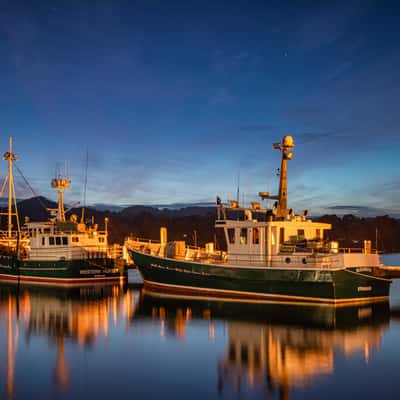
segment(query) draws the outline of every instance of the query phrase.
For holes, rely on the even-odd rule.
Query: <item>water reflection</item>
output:
[[[76,344],[82,349],[95,346],[97,341],[102,337],[107,340],[109,332],[109,324],[117,324],[117,317],[123,317],[128,328],[138,302],[138,292],[119,285],[85,287],[68,289],[62,288],[4,286],[0,286],[0,320],[1,326],[6,319],[7,329],[6,397],[11,400],[14,396],[14,381],[15,359],[21,331],[27,343],[35,336],[40,336],[48,338],[50,347],[56,350],[56,362],[54,366],[54,382],[62,391],[66,391],[69,383],[69,374],[71,366],[67,363],[65,355],[65,346],[66,340]]]
[[[142,298],[140,310],[136,317],[144,317],[151,313],[153,319],[159,319],[162,335],[168,333],[178,339],[183,339],[192,318],[207,319],[209,326],[208,332],[211,339],[215,334],[214,321],[227,318],[227,341],[224,353],[220,356],[216,366],[218,378],[218,394],[223,395],[237,395],[256,387],[268,396],[277,396],[282,399],[288,399],[290,390],[308,387],[321,376],[333,374],[335,366],[335,356],[342,354],[350,358],[354,355],[363,354],[364,362],[368,362],[371,353],[379,349],[385,330],[388,326],[390,316],[388,303],[381,303],[343,308],[303,306],[269,305],[234,303],[190,301],[156,298],[151,293]]]
[[[262,397],[289,398],[290,392],[312,387],[324,377],[332,377],[341,358],[361,359],[367,364],[372,354],[380,349],[383,336],[389,325],[390,316],[388,303],[357,306],[344,308],[214,302],[159,298],[155,293],[145,293],[119,285],[70,289],[4,286],[0,290],[0,382],[4,381],[4,391],[6,399],[25,398],[16,395],[17,388],[35,386],[19,369],[36,357],[40,370],[32,372],[33,380],[45,376],[63,394],[72,398],[87,398],[92,396],[80,394],[79,383],[82,379],[82,353],[91,348],[96,356],[107,348],[103,346],[117,336],[102,363],[90,366],[96,377],[92,395],[101,398],[105,389],[117,381],[115,376],[128,370],[132,385],[114,386],[114,395],[121,396],[158,389],[145,384],[146,371],[161,380],[169,369],[174,372],[185,361],[190,360],[179,377],[189,383],[193,391],[193,398],[201,398],[201,388],[208,385],[211,396],[227,398],[257,393]],[[187,396],[180,387],[173,385],[167,380],[154,397],[159,397],[166,389],[171,397]],[[212,372],[197,369],[201,360],[211,362]],[[49,398],[55,398],[50,388],[44,386]],[[114,380],[103,379],[114,370]],[[119,348],[123,349],[124,359],[119,359]],[[186,343],[190,346],[175,346]]]

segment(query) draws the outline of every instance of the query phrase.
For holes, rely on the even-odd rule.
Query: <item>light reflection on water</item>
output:
[[[30,287],[0,286],[0,399],[80,399],[203,398],[343,398],[364,397],[395,398],[400,359],[400,289],[397,281],[392,288],[391,304],[375,304],[346,308],[286,306],[162,299],[134,288],[115,286],[67,289]]]

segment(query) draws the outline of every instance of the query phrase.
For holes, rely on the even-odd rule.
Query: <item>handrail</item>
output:
[[[58,230],[54,229],[53,232],[45,232],[35,234],[37,235],[75,235],[90,234],[103,235],[107,235],[108,233],[107,231],[103,230],[94,230],[92,231],[88,230],[82,231],[74,230],[75,231],[68,230],[70,231]]]
[[[345,247],[343,248],[339,248],[339,252],[344,253],[362,253],[366,250],[363,248],[358,247],[358,248]]]
[[[140,242],[144,244],[160,244],[162,243],[158,240],[155,240],[143,238],[141,238],[133,236],[130,236],[126,238],[125,241],[133,241]]]

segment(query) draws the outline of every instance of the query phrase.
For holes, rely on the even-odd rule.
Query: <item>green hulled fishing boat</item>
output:
[[[8,161],[8,174],[4,180],[3,189],[8,182],[8,212],[4,213],[8,218],[8,229],[0,232],[0,281],[8,281],[63,285],[97,283],[119,280],[126,277],[125,264],[121,258],[118,246],[109,246],[108,241],[107,219],[105,222],[105,230],[99,230],[98,225],[93,222],[86,224],[82,215],[80,222],[75,214],[70,219],[66,220],[66,212],[64,208],[63,191],[71,187],[70,182],[67,178],[59,176],[52,180],[52,187],[58,191],[58,208],[49,210],[52,216],[48,221],[40,222],[27,222],[21,228],[19,220],[13,180],[13,162],[17,159],[12,150],[12,141],[10,137],[10,150],[4,154],[4,159]]]
[[[217,196],[217,217],[215,227],[224,231],[227,251],[216,251],[213,243],[208,243],[204,249],[189,247],[182,241],[167,242],[166,228],[161,228],[160,242],[147,241],[131,238],[126,241],[128,251],[142,275],[146,287],[176,296],[199,296],[209,298],[222,298],[235,300],[316,302],[342,304],[357,302],[387,301],[391,281],[382,276],[381,263],[377,252],[372,252],[370,241],[365,241],[363,248],[355,250],[340,249],[337,242],[325,240],[326,234],[331,228],[330,224],[315,222],[308,218],[306,209],[299,216],[287,207],[287,161],[293,158],[294,139],[286,135],[280,143],[272,145],[281,152],[279,195],[271,195],[267,192],[259,192],[260,200],[274,200],[272,208],[263,208],[261,202],[254,202],[247,208],[232,200],[225,206]]]

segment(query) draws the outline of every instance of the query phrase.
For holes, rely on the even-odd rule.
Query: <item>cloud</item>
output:
[[[225,73],[230,71],[234,71],[243,67],[244,66],[253,65],[258,57],[247,50],[241,50],[237,52],[229,52],[225,50],[218,49],[214,53],[212,57],[212,68],[216,71]]]
[[[262,124],[251,124],[249,125],[244,125],[239,127],[239,131],[244,132],[252,133],[253,132],[257,133],[258,132],[266,132],[276,130],[276,127],[272,126],[274,125]]]
[[[346,72],[347,72],[352,68],[353,64],[353,62],[348,60],[341,63],[332,70],[328,75],[326,79],[329,81],[331,81],[337,79]]]
[[[351,214],[355,214],[356,216],[365,217],[371,217],[383,215],[390,215],[394,217],[400,217],[396,210],[390,210],[372,207],[371,206],[355,205],[332,205],[334,206],[329,206],[322,208],[329,212],[333,212],[339,215]]]
[[[314,5],[305,9],[299,16],[299,28],[295,30],[293,35],[294,39],[294,47],[301,50],[312,50],[331,45],[342,36],[348,32],[353,23],[353,21],[363,15],[369,6],[369,1],[354,0],[356,1],[336,2],[329,2],[310,3]]]
[[[219,88],[219,90],[218,88],[212,97],[211,96],[211,101],[210,101],[212,105],[229,105],[235,102],[237,97],[233,95],[229,89],[225,88]]]
[[[347,137],[345,134],[334,133],[332,132],[314,131],[316,132],[305,132],[300,134],[297,141],[304,144],[309,143],[317,142],[319,141],[335,139],[339,139]]]

